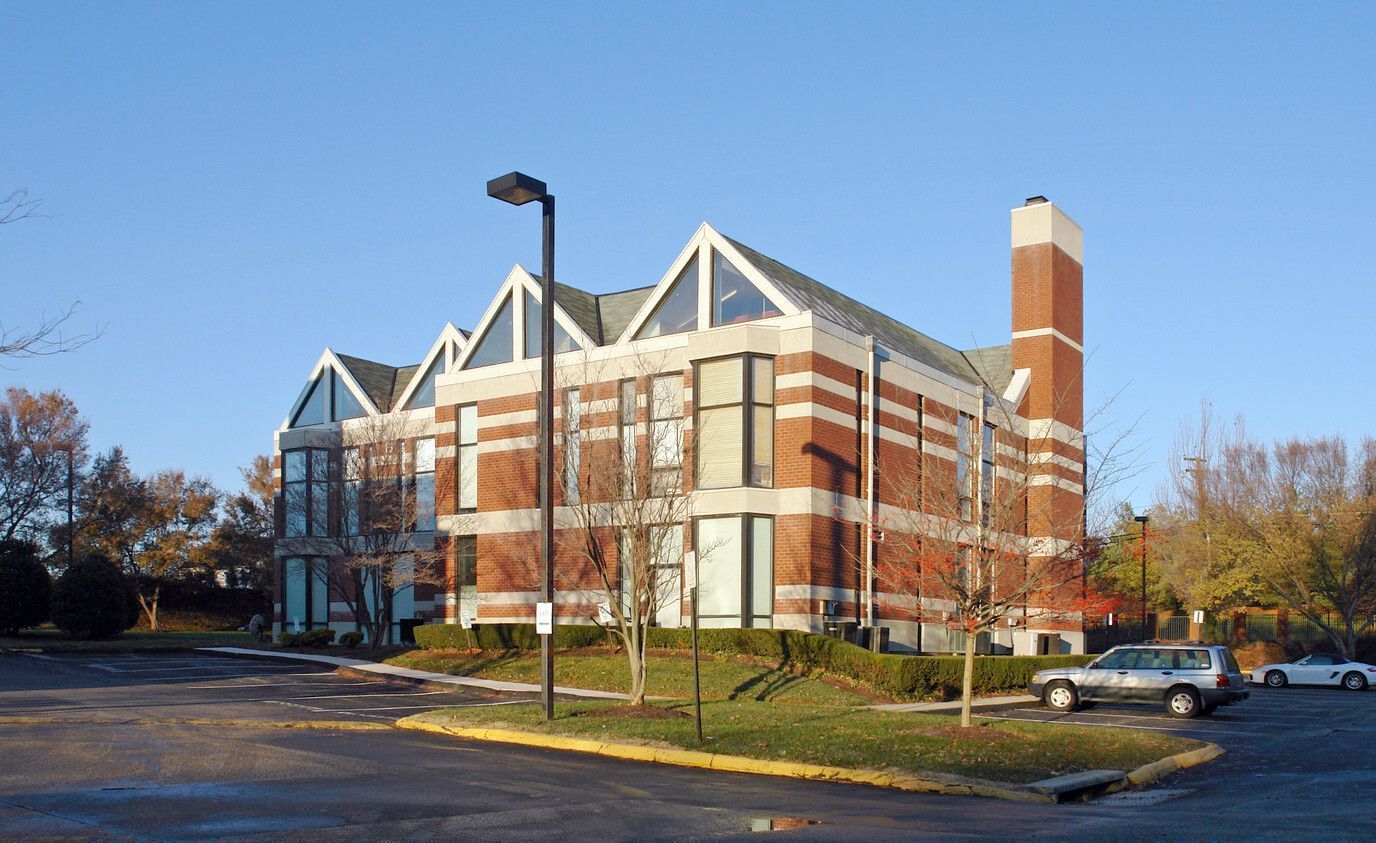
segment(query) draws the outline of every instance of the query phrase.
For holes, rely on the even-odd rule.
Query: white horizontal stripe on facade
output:
[[[807,584],[775,585],[775,600],[801,599],[837,601],[842,602],[855,602],[857,594],[856,589]]]
[[[1028,437],[1031,441],[1030,446],[1035,446],[1038,441],[1050,439],[1069,445],[1083,451],[1083,433],[1055,419],[1045,418],[1028,420]]]
[[[1011,334],[1012,339],[1030,338],[1041,336],[1053,336],[1083,354],[1084,350],[1083,345],[1073,340],[1057,329],[1053,327],[1043,327],[1041,328],[1031,329],[1020,331],[1016,331]]]
[[[435,457],[438,459],[453,458],[457,452],[456,446],[451,445],[447,446],[436,446],[435,451]]]
[[[1082,484],[1067,480],[1055,475],[1041,474],[1030,476],[1027,481],[1029,486],[1055,486],[1064,490],[1077,494],[1083,494],[1083,488]]]
[[[789,373],[777,376],[775,382],[776,390],[804,387],[824,390],[847,400],[855,400],[856,384],[847,384],[816,372],[808,370]]]
[[[538,418],[537,410],[531,409],[478,416],[478,426],[479,430],[512,425],[535,424]]]
[[[1028,460],[1030,466],[1053,464],[1077,472],[1083,469],[1082,463],[1049,451],[1039,451],[1029,453]]]
[[[828,421],[848,429],[854,429],[858,420],[853,416],[810,401],[776,406],[775,414],[776,420],[811,417]]]

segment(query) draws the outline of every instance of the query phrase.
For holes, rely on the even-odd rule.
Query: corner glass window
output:
[[[634,339],[641,339],[695,330],[698,326],[698,303],[699,277],[698,262],[695,257],[684,270]]]
[[[772,358],[745,356],[698,363],[695,396],[698,420],[697,444],[697,488],[725,488],[745,485],[769,487],[773,485],[774,376]]]
[[[712,325],[717,326],[746,322],[781,315],[781,310],[770,300],[720,253],[714,250],[712,281],[712,298],[713,302]]]

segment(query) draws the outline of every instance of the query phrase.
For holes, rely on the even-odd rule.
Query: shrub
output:
[[[138,616],[129,610],[133,592],[126,578],[115,565],[103,556],[92,554],[72,563],[58,579],[52,590],[51,619],[58,628],[71,637],[98,639],[114,637],[132,625]]]
[[[963,672],[963,656],[917,656],[878,654],[838,639],[798,631],[754,629],[708,629],[699,631],[699,651],[727,657],[741,655],[777,663],[781,667],[800,672],[816,671],[842,677],[895,698],[953,697],[959,695]],[[975,659],[974,692],[985,693],[1025,689],[1035,671],[1055,667],[1084,665],[1091,656],[1066,656],[980,656]],[[482,649],[535,649],[540,642],[532,624],[479,624],[472,629],[474,645]],[[416,628],[417,645],[429,649],[472,647],[459,624],[430,624]],[[607,633],[593,625],[555,626],[555,646],[561,648],[587,647],[607,643]],[[655,649],[689,650],[691,630],[679,628],[650,628],[646,645]]]
[[[358,647],[362,642],[365,636],[362,632],[354,631],[350,631],[341,634],[338,639],[339,645],[352,649]]]
[[[23,628],[40,625],[49,619],[52,584],[50,574],[39,560],[37,546],[29,542],[16,540],[2,540],[0,544],[0,634],[13,635]]]
[[[1276,642],[1268,642],[1258,641],[1249,643],[1233,648],[1234,655],[1242,671],[1248,673],[1264,664],[1284,662],[1288,661],[1286,650],[1282,645]]]
[[[292,633],[284,632],[279,635],[279,645],[285,647],[324,647],[333,642],[335,638],[335,631],[327,627],[321,627],[298,633]]]

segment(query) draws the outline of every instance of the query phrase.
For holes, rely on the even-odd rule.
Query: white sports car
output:
[[[1251,682],[1274,688],[1283,688],[1290,684],[1307,685],[1340,685],[1348,690],[1362,691],[1376,681],[1376,666],[1350,661],[1339,655],[1317,653],[1300,658],[1293,662],[1264,665],[1252,671],[1249,678]]]

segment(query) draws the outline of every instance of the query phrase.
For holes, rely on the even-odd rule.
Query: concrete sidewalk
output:
[[[282,659],[325,664],[386,678],[443,685],[478,688],[498,692],[538,693],[541,686],[534,684],[492,680],[437,673],[351,658],[325,655],[278,652],[248,648],[230,647],[205,647],[196,649],[202,652],[233,656],[245,656]],[[558,695],[594,699],[627,700],[630,696],[622,693],[557,686],[553,689]]]
[[[961,709],[961,700],[939,702],[873,705],[867,707],[875,710],[947,714],[958,714]],[[1039,702],[1038,698],[1030,695],[1012,695],[981,698],[977,698],[972,701],[972,711],[992,711],[1011,708],[1016,708]]]

